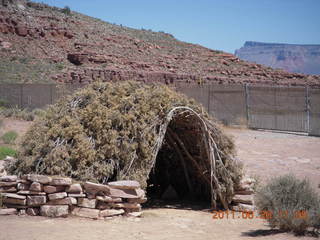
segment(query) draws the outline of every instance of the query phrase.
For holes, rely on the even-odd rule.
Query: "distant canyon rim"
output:
[[[243,60],[265,65],[274,68],[280,68],[290,72],[318,75],[320,74],[320,44],[294,44],[272,43],[265,43],[261,42],[247,41],[244,46],[234,52],[236,56]]]

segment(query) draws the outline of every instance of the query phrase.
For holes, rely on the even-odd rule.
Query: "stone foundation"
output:
[[[20,178],[16,176],[6,176],[0,177],[0,207],[0,215],[10,215],[14,214],[35,216],[39,215],[49,217],[67,217],[70,215],[87,218],[96,219],[103,219],[121,215],[137,217],[141,215],[141,203],[146,202],[145,193],[140,187],[140,184],[136,181],[122,181],[110,182],[105,185],[90,182],[78,183],[74,182],[71,178],[54,176],[49,176],[29,174],[25,175]]]
[[[235,190],[235,194],[232,200],[232,204],[231,209],[235,211],[244,212],[253,211],[255,210],[254,201],[254,186],[256,182],[253,178],[248,178],[249,177],[242,179],[242,180]]]

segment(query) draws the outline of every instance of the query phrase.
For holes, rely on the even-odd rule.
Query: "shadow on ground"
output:
[[[143,208],[146,209],[166,208],[171,209],[191,210],[195,210],[200,211],[209,212],[211,211],[210,206],[211,205],[206,202],[190,201],[183,201],[179,200],[175,201],[171,201],[165,200],[167,201],[156,199],[149,199],[147,203],[143,204]]]
[[[245,232],[242,233],[242,236],[257,237],[264,236],[268,236],[280,234],[286,232],[284,231],[283,231],[275,229],[260,229],[258,230],[253,230]]]
[[[242,236],[253,237],[273,236],[274,236],[278,234],[285,233],[287,232],[282,230],[276,229],[260,229],[258,230],[253,230],[245,232],[244,232],[241,234]],[[306,231],[304,235],[300,235],[292,233],[293,235],[298,236],[305,236],[317,238],[319,237],[319,234],[313,231]]]

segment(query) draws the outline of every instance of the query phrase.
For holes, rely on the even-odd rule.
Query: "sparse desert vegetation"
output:
[[[34,121],[37,117],[41,117],[45,115],[45,110],[39,109],[30,110],[26,109],[21,109],[17,107],[7,107],[9,108],[4,107],[0,109],[0,116],[4,117],[5,118],[11,118],[23,120],[28,121]]]
[[[17,151],[18,146],[17,145],[20,139],[24,134],[32,122],[24,120],[19,120],[13,117],[9,118],[4,117],[0,113],[0,160],[2,160],[8,156],[16,157]]]
[[[315,230],[319,229],[320,225],[320,198],[312,188],[308,180],[299,180],[293,175],[284,175],[273,179],[268,183],[259,189],[256,194],[256,205],[259,211],[271,214],[267,220],[272,228],[278,228],[285,231],[292,231],[298,234],[303,234],[307,229],[312,228]]]
[[[1,136],[1,141],[2,139],[3,143],[8,144],[14,144],[16,139],[17,139],[18,135],[18,133],[14,131],[9,131],[5,133]]]
[[[15,157],[17,152],[16,150],[10,147],[4,146],[0,146],[0,160],[3,160],[6,156],[10,156]]]

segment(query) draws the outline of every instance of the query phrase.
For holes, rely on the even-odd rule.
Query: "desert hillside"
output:
[[[223,84],[234,83],[249,83],[287,85],[301,85],[320,86],[320,76],[306,75],[277,70],[257,64],[243,61],[231,54],[213,50],[197,45],[179,41],[169,34],[162,32],[154,32],[150,30],[139,30],[109,23],[71,11],[37,3],[21,0],[2,0],[0,10],[0,83],[8,82],[12,83],[31,82],[43,83],[52,82],[86,83],[98,80],[122,80],[131,79],[148,82],[157,81],[169,84],[181,82],[194,82],[201,83],[214,82]]]

